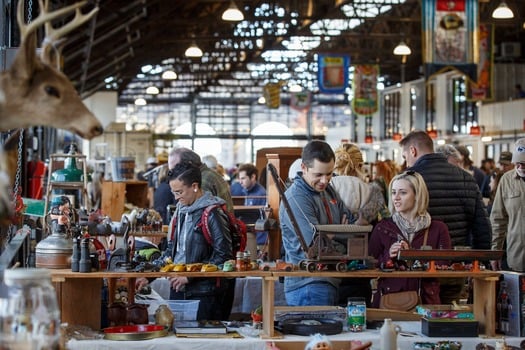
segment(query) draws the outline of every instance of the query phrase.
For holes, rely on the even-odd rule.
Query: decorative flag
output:
[[[311,102],[311,93],[308,91],[303,91],[301,92],[294,92],[290,93],[290,108],[291,108],[298,111],[304,111],[309,109]]]
[[[345,55],[333,55],[325,54],[327,55],[318,54],[318,83],[320,92],[325,93],[344,93],[348,85],[348,73],[350,58]]]
[[[354,97],[352,101],[352,108],[355,114],[368,116],[374,114],[378,109],[378,92],[377,88],[379,72],[379,65],[355,65],[353,83]]]
[[[492,100],[493,98],[492,84],[493,80],[493,58],[494,36],[494,26],[491,24],[481,24],[479,28],[479,36],[478,40],[479,44],[479,61],[477,67],[477,81],[471,81],[468,85],[468,96],[470,100],[482,101],[485,100]]]
[[[476,74],[478,58],[477,40],[478,36],[478,19],[479,15],[478,0],[422,0],[423,45],[424,51],[423,55],[425,66],[425,75],[427,79],[434,74],[448,70],[455,69],[466,75],[472,80],[476,81]]]
[[[280,107],[280,96],[281,88],[283,84],[282,82],[277,82],[279,83],[268,83],[264,86],[263,90],[263,94],[265,99],[265,103],[268,108],[277,109]]]

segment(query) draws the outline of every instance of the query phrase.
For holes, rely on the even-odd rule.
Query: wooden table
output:
[[[422,277],[431,278],[460,278],[469,277],[473,279],[474,296],[473,305],[474,315],[480,326],[480,333],[489,336],[494,336],[496,327],[496,283],[499,278],[499,272],[489,271],[472,272],[468,271],[439,271],[435,272],[417,271],[405,271],[385,272],[371,269],[365,270],[344,272],[326,271],[318,272],[296,271],[291,272],[273,271],[208,272],[204,273],[198,272],[145,272],[141,273],[133,272],[105,272],[77,273],[66,270],[52,270],[52,280],[55,286],[61,311],[62,322],[89,326],[94,329],[100,329],[100,294],[103,278],[111,279],[122,278],[153,277],[165,277],[171,274],[190,277],[241,277],[250,276],[262,278],[262,297],[263,315],[272,315],[272,317],[264,317],[263,328],[263,337],[273,338],[277,336],[274,330],[274,311],[279,308],[274,306],[274,284],[281,276],[289,277],[315,276],[345,278],[345,277],[360,278],[395,277],[406,278],[418,278]]]

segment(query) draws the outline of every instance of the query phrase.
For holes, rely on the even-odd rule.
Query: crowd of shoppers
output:
[[[281,201],[279,215],[284,261],[297,264],[307,259],[307,253],[302,248],[296,226],[308,246],[315,241],[315,225],[338,224],[374,225],[369,240],[369,254],[377,260],[378,266],[389,263],[399,267],[407,263],[398,259],[398,250],[428,246],[434,249],[463,248],[507,250],[501,261],[492,261],[490,268],[525,272],[525,241],[522,237],[525,223],[522,203],[525,199],[525,139],[517,140],[512,150],[500,152],[497,168],[493,158],[484,159],[479,169],[473,165],[468,148],[462,145],[446,144],[434,149],[434,142],[425,131],[415,130],[406,135],[399,143],[404,163],[401,167],[390,160],[378,161],[366,171],[362,152],[356,144],[346,143],[333,150],[328,143],[318,140],[309,141],[303,149],[284,194],[289,208]],[[169,253],[175,261],[189,263],[196,261],[221,263],[233,256],[224,243],[232,237],[222,216],[216,214],[217,244],[203,256],[195,253],[199,243],[193,237],[200,210],[210,203],[224,203],[233,208],[230,186],[222,175],[202,162],[199,155],[187,148],[176,148],[169,155],[165,173],[164,190],[176,204],[177,227],[171,227],[170,234],[176,243]],[[287,304],[292,306],[309,305],[339,305],[345,297],[363,295],[371,305],[378,307],[382,295],[400,291],[417,290],[424,303],[451,303],[464,296],[465,279],[379,279],[376,290],[372,297],[370,285],[351,289],[357,281],[313,275],[301,277],[285,277],[284,288]],[[190,298],[198,288],[208,288],[209,293],[198,292],[202,307],[199,311],[199,317],[226,317],[231,309],[234,281],[225,280],[220,285],[193,286],[196,281],[180,278],[170,280],[173,297]],[[238,166],[237,179],[240,193],[247,197],[251,194],[265,196],[265,187],[258,183],[257,168],[252,164],[243,164]],[[213,309],[208,306],[214,303],[222,307]],[[485,196],[488,206],[482,201]]]

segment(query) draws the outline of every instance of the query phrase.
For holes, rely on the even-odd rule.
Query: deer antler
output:
[[[51,21],[45,21],[45,37],[42,46],[42,52],[41,57],[44,62],[51,63],[54,52],[55,66],[58,70],[61,52],[60,38],[74,29],[80,26],[89,20],[98,12],[99,8],[97,7],[93,8],[88,14],[81,14],[80,8],[86,3],[85,1],[72,5],[76,6],[75,11],[75,17],[65,25],[57,29],[52,27]],[[45,11],[47,14],[49,0],[45,0]]]
[[[26,24],[24,18],[24,5],[25,1],[22,0],[18,2],[17,15],[17,21],[19,26],[22,42],[26,40],[29,35],[36,31],[38,27],[45,25],[46,31],[46,37],[44,41],[44,47],[42,57],[45,62],[50,62],[44,58],[47,58],[46,54],[50,52],[48,46],[55,44],[60,37],[61,36],[84,23],[88,20],[98,11],[98,7],[94,8],[90,13],[84,15],[80,12],[80,8],[85,5],[88,1],[82,1],[57,10],[53,12],[48,12],[48,0],[44,6],[43,0],[38,0],[39,6],[41,12],[31,23]],[[73,11],[73,9],[76,13],[74,19],[64,26],[56,30],[52,28],[51,21]]]

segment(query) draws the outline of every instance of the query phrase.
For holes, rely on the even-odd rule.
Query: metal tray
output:
[[[143,340],[166,336],[168,333],[168,328],[164,326],[158,325],[123,325],[121,326],[117,326],[105,328],[103,330],[105,335],[105,339],[112,340]]]

